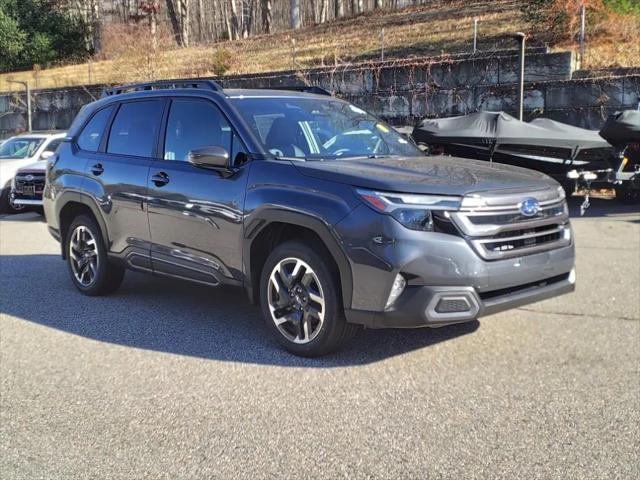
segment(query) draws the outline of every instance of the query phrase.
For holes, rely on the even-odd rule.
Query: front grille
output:
[[[489,215],[469,217],[471,222],[477,225],[487,225],[494,224],[501,225],[516,224],[528,221],[532,217],[526,217],[519,213],[512,214]],[[548,208],[538,213],[537,219],[554,217],[562,215],[564,209],[563,205],[557,205],[559,206]]]
[[[502,252],[516,250],[541,245],[559,240],[563,234],[563,228],[555,228],[554,226],[550,232],[549,229],[538,230],[540,229],[533,229],[511,232],[502,232],[497,239],[492,239],[474,240],[489,252]],[[505,235],[509,235],[508,237],[504,238]]]
[[[19,173],[15,178],[15,190],[14,192],[17,198],[30,198],[34,196],[38,197],[41,196],[45,186],[45,174],[40,172],[36,173]]]
[[[571,233],[567,205],[556,189],[550,189],[534,192],[512,192],[482,196],[476,195],[463,202],[461,210],[450,214],[451,219],[462,235],[474,248],[481,257],[487,260],[496,260],[536,253],[565,246],[571,244]],[[520,205],[523,200],[530,197],[537,199],[541,209],[534,216],[525,216],[520,210]]]

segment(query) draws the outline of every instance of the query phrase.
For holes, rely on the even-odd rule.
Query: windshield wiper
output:
[[[307,161],[307,158],[305,157],[296,157],[282,156],[274,155],[274,158],[277,160],[299,161]]]

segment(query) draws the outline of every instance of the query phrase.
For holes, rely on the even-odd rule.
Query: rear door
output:
[[[153,163],[148,180],[149,210],[149,221],[152,243],[152,259],[154,271],[158,273],[212,285],[220,283],[236,283],[240,281],[242,265],[241,244],[244,200],[249,164],[239,165],[236,173],[230,176],[222,175],[218,171],[196,167],[187,160],[189,151],[199,147],[212,146],[224,147],[240,164],[245,148],[222,111],[210,100],[190,97],[172,99],[168,111],[163,146],[163,158]]]
[[[151,266],[150,261],[150,238],[146,205],[147,181],[150,166],[157,155],[157,142],[165,103],[164,99],[155,98],[120,103],[112,118],[111,124],[107,139],[102,140],[101,153],[88,162],[86,174],[89,179],[89,191],[104,215],[108,228],[110,252],[125,258],[132,267],[149,270]]]

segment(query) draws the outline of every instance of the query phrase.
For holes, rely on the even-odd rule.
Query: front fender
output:
[[[251,264],[251,250],[253,243],[263,230],[273,223],[289,224],[302,227],[312,231],[321,239],[338,266],[342,287],[343,301],[346,308],[351,305],[353,285],[351,267],[343,245],[333,226],[346,216],[358,205],[358,201],[348,186],[302,176],[288,161],[256,161],[252,169],[245,201],[245,210],[244,231],[242,244],[243,254],[243,266],[245,270],[245,285],[251,296],[253,290],[252,273],[255,266]]]

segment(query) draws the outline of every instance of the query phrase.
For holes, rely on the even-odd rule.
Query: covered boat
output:
[[[625,110],[609,116],[606,122],[600,132],[600,136],[618,148],[623,148],[627,145],[633,143],[640,144],[640,111],[629,110]]]
[[[493,112],[483,111],[463,116],[439,119],[424,119],[414,129],[412,135],[415,141],[456,156],[498,162],[528,168],[548,174],[566,185],[568,172],[574,170],[604,170],[612,167],[615,162],[615,150],[597,131],[587,130],[544,118],[523,122],[503,112]]]
[[[640,111],[628,110],[617,112],[609,117],[599,134],[620,151],[622,159],[615,176],[615,182],[616,198],[625,203],[640,203]]]

